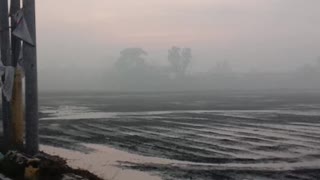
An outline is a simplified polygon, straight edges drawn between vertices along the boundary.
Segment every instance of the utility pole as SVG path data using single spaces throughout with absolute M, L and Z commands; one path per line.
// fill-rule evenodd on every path
M 21 150 L 22 148 L 23 150 L 24 136 L 24 112 L 23 108 L 22 85 L 22 71 L 18 66 L 19 57 L 21 46 L 21 40 L 16 37 L 12 35 L 11 38 L 12 60 L 12 64 L 15 68 L 15 73 L 13 89 L 12 94 L 11 107 L 12 135 L 11 143 L 13 148 Z M 11 0 L 11 5 L 10 12 L 11 16 L 20 10 L 20 0 Z M 17 24 L 16 23 L 11 17 L 11 33 L 12 33 Z
M 35 15 L 35 0 L 24 0 L 23 3 L 24 14 L 30 34 L 34 42 L 34 46 L 31 45 L 23 41 L 23 55 L 25 63 L 25 99 L 26 111 L 25 115 L 26 125 L 26 152 L 31 155 L 33 155 L 37 153 L 39 149 L 38 128 L 38 96 L 37 73 L 37 53 L 36 49 L 37 45 L 36 40 L 36 27 L 35 22 L 36 24 Z
M 1 53 L 1 59 L 4 65 L 11 65 L 11 61 L 10 42 L 10 38 L 9 21 L 8 4 L 8 0 L 0 0 L 0 27 Z M 4 145 L 5 149 L 7 150 L 11 137 L 10 126 L 11 128 L 10 113 L 10 104 L 3 95 L 3 92 L 2 95 L 2 115 L 3 125 Z

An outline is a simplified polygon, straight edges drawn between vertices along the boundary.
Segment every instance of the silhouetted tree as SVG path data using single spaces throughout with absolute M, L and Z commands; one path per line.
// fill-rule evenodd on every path
M 188 67 L 190 64 L 192 57 L 192 53 L 190 48 L 184 48 L 182 49 L 175 46 L 168 50 L 168 61 L 170 62 L 173 73 L 175 73 L 176 76 L 184 76 Z
M 223 60 L 225 61 L 220 61 L 216 63 L 216 65 L 214 69 L 214 73 L 219 74 L 228 74 L 232 72 L 232 68 L 227 60 Z
M 123 72 L 127 72 L 132 71 L 141 70 L 141 68 L 144 68 L 145 64 L 145 60 L 143 56 L 147 55 L 147 53 L 141 48 L 126 48 L 120 52 L 120 56 L 117 61 L 115 65 L 118 70 Z

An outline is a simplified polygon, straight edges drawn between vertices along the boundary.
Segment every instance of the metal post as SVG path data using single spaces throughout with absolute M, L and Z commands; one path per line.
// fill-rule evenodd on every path
M 32 46 L 24 42 L 23 49 L 23 55 L 25 63 L 25 92 L 26 118 L 25 116 L 26 124 L 26 150 L 28 154 L 33 155 L 37 153 L 39 149 L 38 128 L 38 98 L 37 75 L 37 59 L 36 42 L 35 9 L 35 0 L 24 0 L 23 3 L 24 13 L 31 36 L 35 42 L 35 46 Z
M 12 52 L 12 64 L 15 68 L 17 65 L 17 64 L 19 56 L 21 45 L 21 41 L 16 37 L 15 36 L 11 36 Z M 10 14 L 12 15 L 16 13 L 19 9 L 20 11 L 20 0 L 11 0 Z M 15 20 L 14 22 L 11 18 L 11 31 L 12 33 L 16 25 Z
M 1 59 L 4 65 L 11 65 L 11 59 L 10 54 L 11 56 L 10 47 L 10 38 L 9 25 L 8 4 L 8 0 L 0 0 L 0 24 L 1 52 Z M 10 126 L 11 128 L 10 121 L 10 103 L 5 99 L 3 95 L 2 96 L 2 115 L 3 125 L 4 145 L 4 146 L 7 151 L 11 137 Z
M 21 69 L 17 68 L 17 67 L 19 56 L 21 46 L 21 42 L 17 37 L 13 36 L 11 36 L 12 57 L 13 65 L 16 69 L 15 73 L 13 89 L 12 93 L 11 108 L 12 133 L 12 138 L 11 140 L 12 148 L 17 149 L 21 149 L 23 148 L 24 138 L 24 116 L 22 90 L 22 74 Z M 15 13 L 19 10 L 20 10 L 20 0 L 11 0 L 11 7 L 10 11 L 11 15 Z M 11 18 L 11 23 L 12 31 L 13 31 L 16 24 Z

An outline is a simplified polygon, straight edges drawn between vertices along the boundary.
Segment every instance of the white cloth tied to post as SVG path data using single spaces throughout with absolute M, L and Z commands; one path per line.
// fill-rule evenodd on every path
M 27 23 L 24 17 L 23 10 L 21 9 L 16 12 L 16 13 L 12 15 L 12 19 L 15 21 L 16 25 L 16 26 L 13 31 L 12 34 L 23 41 L 28 43 L 29 44 L 33 46 L 35 45 L 34 41 L 30 34 L 29 27 L 28 29 Z
M 3 77 L 1 76 L 5 75 L 3 82 L 1 81 L 2 90 L 3 94 L 7 101 L 11 101 L 13 88 L 14 83 L 15 69 L 14 67 L 10 66 L 4 66 L 1 60 L 0 63 L 0 76 Z
M 35 45 L 34 41 L 30 34 L 26 21 L 24 17 L 23 10 L 21 9 L 12 15 L 12 20 L 15 21 L 16 25 L 13 30 L 12 35 L 13 35 L 25 42 L 33 46 Z M 1 85 L 3 94 L 7 101 L 11 101 L 14 82 L 15 72 L 15 68 L 11 66 L 4 66 L 1 60 L 0 61 L 0 77 L 4 77 L 5 78 L 0 81 L 0 87 Z M 17 68 L 23 69 L 23 45 L 20 49 L 17 66 Z
M 13 88 L 14 83 L 15 69 L 15 68 L 11 66 L 7 66 L 5 69 L 5 78 L 4 83 L 2 88 L 3 90 L 3 94 L 5 97 L 7 101 L 11 101 Z

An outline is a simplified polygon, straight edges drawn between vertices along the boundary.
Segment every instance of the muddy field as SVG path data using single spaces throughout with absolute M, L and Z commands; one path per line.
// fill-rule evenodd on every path
M 40 99 L 41 107 L 41 121 L 40 125 L 41 143 L 84 152 L 91 152 L 91 149 L 82 144 L 86 143 L 107 145 L 118 149 L 145 156 L 157 157 L 179 161 L 181 163 L 166 164 L 121 162 L 123 167 L 147 171 L 160 175 L 164 179 L 232 179 L 236 180 L 245 179 L 320 179 L 320 94 L 315 93 L 275 92 L 244 93 L 232 92 L 225 93 L 219 92 L 201 92 L 197 93 L 149 93 L 121 94 L 115 93 L 90 95 L 86 94 L 42 94 Z

